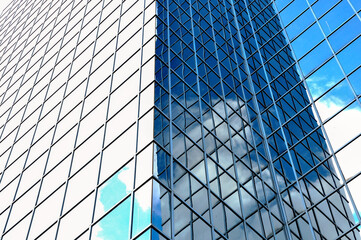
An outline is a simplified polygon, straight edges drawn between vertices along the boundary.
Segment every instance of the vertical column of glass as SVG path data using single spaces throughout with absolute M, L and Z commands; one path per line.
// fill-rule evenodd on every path
M 279 123 L 277 123 L 277 111 L 271 110 L 275 107 L 272 104 L 272 94 L 267 86 L 267 78 L 262 67 L 260 68 L 262 62 L 257 52 L 258 45 L 253 36 L 254 27 L 252 22 L 248 23 L 246 19 L 246 26 L 241 29 L 242 36 L 244 37 L 246 57 L 250 55 L 248 63 L 250 73 L 252 77 L 253 83 L 251 83 L 251 91 L 253 91 L 257 100 L 256 109 L 262 117 L 261 130 L 265 136 L 268 136 L 270 133 L 279 127 Z M 277 139 L 277 145 L 272 137 L 267 139 L 266 144 L 267 144 L 266 148 L 271 157 L 275 158 L 279 154 L 285 153 L 285 141 L 282 136 L 283 134 L 280 130 L 276 136 L 280 139 Z M 244 13 L 250 16 L 250 18 L 256 14 L 244 6 Z M 256 4 L 250 5 L 257 9 L 261 9 L 265 7 L 265 4 Z M 276 178 L 281 191 L 284 184 L 280 179 Z M 256 21 L 255 19 L 256 26 L 262 25 L 262 21 Z M 267 18 L 262 18 L 266 21 L 270 19 Z M 271 126 L 270 118 L 273 121 Z M 282 45 L 282 41 L 278 44 Z M 269 125 L 274 129 L 272 130 Z
M 28 161 L 31 162 L 27 167 L 23 177 L 25 182 L 39 182 L 39 188 L 36 195 L 36 200 L 27 234 L 27 238 L 55 238 L 58 219 L 63 202 L 63 198 L 65 187 L 65 183 L 69 170 L 69 162 L 74 141 L 71 137 L 75 129 L 75 122 L 79 121 L 75 116 L 68 112 L 71 108 L 76 109 L 77 101 L 73 98 L 72 106 L 63 106 L 71 96 L 69 92 L 75 82 L 79 83 L 81 79 L 75 80 L 72 75 L 72 68 L 78 68 L 76 59 L 83 21 L 82 19 L 87 12 L 86 9 L 87 2 L 74 1 L 65 3 L 60 16 L 61 24 L 56 26 L 54 35 L 49 42 L 51 49 L 46 53 L 45 57 L 52 59 L 51 63 L 54 64 L 49 72 L 51 80 L 45 100 L 42 109 L 42 114 L 38 121 L 37 126 L 36 140 L 30 150 Z M 71 121 L 65 117 L 68 115 L 72 117 Z M 63 144 L 58 152 L 59 142 Z M 69 231 L 69 235 L 74 234 L 74 231 Z M 74 229 L 78 226 L 74 224 Z
M 257 109 L 257 105 L 253 104 L 253 94 L 251 94 L 250 89 L 252 92 L 252 84 L 250 85 L 248 81 L 250 76 L 247 77 L 249 70 L 248 62 L 242 59 L 245 55 L 245 51 L 243 47 L 243 42 L 240 32 L 239 24 L 236 17 L 237 16 L 234 3 L 233 2 L 228 5 L 230 7 L 228 16 L 231 16 L 234 26 L 230 25 L 234 35 L 233 41 L 239 43 L 239 45 L 234 45 L 234 50 L 237 57 L 233 57 L 239 65 L 238 73 L 239 73 L 243 82 L 239 81 L 238 86 L 235 90 L 242 96 L 247 96 L 242 99 L 247 99 L 243 113 L 244 117 L 251 125 L 246 127 L 246 136 L 248 141 L 255 146 L 255 154 L 252 155 L 252 148 L 249 149 L 250 156 L 255 165 L 259 167 L 256 172 L 259 178 L 255 177 L 253 179 L 255 183 L 256 189 L 263 188 L 263 197 L 260 190 L 256 196 L 260 201 L 264 201 L 264 197 L 266 199 L 265 203 L 270 213 L 268 218 L 264 210 L 262 213 L 263 226 L 266 236 L 270 235 L 271 231 L 280 238 L 285 238 L 285 233 L 288 234 L 288 226 L 284 224 L 285 218 L 283 206 L 279 205 L 280 201 L 280 189 L 275 178 L 274 168 L 272 162 L 268 163 L 264 147 L 267 147 L 267 141 L 263 142 L 262 139 L 263 138 L 259 127 L 256 112 L 252 109 Z M 239 14 L 238 16 L 242 23 L 247 21 L 246 15 Z M 259 223 L 250 225 L 256 226 Z M 241 172 L 244 173 L 245 169 Z M 262 182 L 263 186 L 259 183 Z M 233 14 L 235 18 L 232 17 Z
M 19 101 L 17 95 L 19 89 L 15 92 L 12 93 L 14 99 L 10 98 L 9 97 L 5 99 L 5 93 L 8 88 L 5 79 L 2 78 L 1 84 L 3 89 L 2 92 L 2 104 L 4 99 L 10 102 L 13 100 L 13 105 L 9 106 L 6 104 L 1 106 L 1 123 L 2 125 L 1 136 L 3 136 L 4 131 L 6 124 L 6 120 L 9 119 L 17 114 L 22 115 L 20 110 L 15 111 L 15 114 L 10 114 L 13 106 L 16 101 L 20 102 Z M 8 179 L 4 184 L 0 184 L 2 203 L 0 208 L 0 212 L 1 220 L 0 229 L 3 229 L 7 216 L 6 212 L 14 193 L 15 189 L 10 187 L 6 182 L 8 182 Z M 27 60 L 25 56 L 26 45 L 28 45 L 28 40 L 34 30 L 33 30 L 35 23 L 38 18 L 38 14 L 35 15 L 37 16 L 30 17 L 26 20 L 22 19 L 24 21 L 24 25 L 28 19 L 33 24 L 28 24 L 27 29 L 23 34 L 24 29 L 23 28 L 20 34 L 29 35 L 24 41 L 19 40 L 23 42 L 17 46 L 19 42 L 13 43 L 18 47 L 12 51 L 17 52 L 13 56 L 19 56 L 20 59 L 24 58 Z M 1 145 L 2 147 L 0 151 L 1 158 L 0 161 L 0 165 L 1 179 L 5 172 L 7 165 L 7 161 L 6 152 L 10 152 L 9 151 L 10 144 L 13 139 L 5 132 L 4 138 L 1 138 Z M 17 67 L 22 65 L 16 62 L 14 69 L 15 74 L 11 78 L 7 79 L 10 83 L 13 79 L 14 82 L 21 82 L 20 85 L 22 85 L 24 78 L 20 77 L 17 73 L 23 74 L 26 69 L 22 66 L 20 71 Z M 42 6 L 38 1 L 35 5 L 35 1 L 28 10 L 29 10 L 28 14 L 31 16 L 35 13 L 41 12 Z M 26 99 L 25 94 L 19 97 Z M 5 63 L 8 61 L 4 58 L 3 63 Z M 10 174 L 10 180 L 14 176 Z M 9 13 L 9 17 L 14 15 Z M 21 106 L 21 102 L 17 104 Z M 26 8 L 27 5 L 23 7 Z M 5 108 L 9 107 L 9 109 Z M 11 126 L 8 128 L 12 128 Z
M 113 71 L 109 77 L 111 81 L 110 92 L 108 91 L 108 105 L 106 114 L 104 138 L 102 145 L 101 160 L 98 176 L 98 183 L 91 232 L 91 238 L 149 239 L 150 235 L 152 182 L 150 178 L 152 174 L 153 146 L 153 118 L 154 81 L 155 21 L 155 1 L 125 1 L 117 8 L 115 16 L 120 13 L 121 20 L 114 22 L 109 33 L 117 32 L 117 35 L 110 40 L 113 44 L 106 45 L 107 52 L 113 53 L 115 48 L 115 53 L 109 59 Z
M 164 129 L 155 129 L 155 139 L 159 145 L 157 155 L 157 177 L 164 185 L 159 189 L 163 192 L 162 200 L 166 205 L 170 195 L 171 215 L 167 218 L 167 210 L 163 209 L 162 221 L 165 227 L 173 226 L 172 235 L 176 238 L 201 238 L 212 239 L 212 227 L 209 223 L 210 219 L 209 204 L 206 171 L 203 148 L 200 105 L 197 94 L 198 88 L 192 32 L 191 6 L 188 2 L 170 1 L 163 4 L 159 3 L 158 12 L 159 18 L 157 28 L 158 41 L 156 51 L 158 58 L 156 64 L 156 96 L 155 100 L 157 111 L 155 121 L 155 126 L 160 126 Z M 171 136 L 171 141 L 167 140 Z
M 215 174 L 220 176 L 219 183 L 222 184 L 229 176 L 220 171 L 222 166 L 233 178 L 237 182 L 237 176 L 232 168 L 232 157 L 234 162 L 239 158 L 246 162 L 256 173 L 251 177 L 244 182 L 240 190 L 241 194 L 241 199 L 244 204 L 244 216 L 248 222 L 246 230 L 246 235 L 250 238 L 259 238 L 258 234 L 265 234 L 262 221 L 266 221 L 268 225 L 267 228 L 271 229 L 270 223 L 267 216 L 267 201 L 265 198 L 264 186 L 261 179 L 257 177 L 258 173 L 261 177 L 263 175 L 259 171 L 259 161 L 255 158 L 247 163 L 248 152 L 252 152 L 252 138 L 246 135 L 246 129 L 233 130 L 234 125 L 228 122 L 228 117 L 233 113 L 233 109 L 238 110 L 235 104 L 239 101 L 243 104 L 243 99 L 235 95 L 236 103 L 231 105 L 228 98 L 232 92 L 230 88 L 225 82 L 230 80 L 233 76 L 228 74 L 232 71 L 231 66 L 235 66 L 234 56 L 226 56 L 233 47 L 227 44 L 231 42 L 230 35 L 227 28 L 227 23 L 226 14 L 221 14 L 223 6 L 221 4 L 214 2 L 204 6 L 199 1 L 198 10 L 202 13 L 200 21 L 202 30 L 206 32 L 202 34 L 199 41 L 205 45 L 204 49 L 201 49 L 199 62 L 202 63 L 200 72 L 204 82 L 200 81 L 206 94 L 202 97 L 205 105 L 210 104 L 213 114 L 213 125 L 206 126 L 219 138 L 215 141 L 216 147 L 211 155 L 217 164 L 218 172 Z M 229 202 L 227 191 L 229 189 L 221 188 L 221 198 Z M 211 9 L 209 16 L 204 11 L 204 7 Z M 226 99 L 228 104 L 223 103 L 223 99 Z M 268 198 L 272 196 L 272 192 L 269 192 Z M 219 145 L 219 142 L 223 142 L 224 146 Z M 211 29 L 206 25 L 211 23 Z M 209 35 L 214 39 L 209 41 Z M 207 37 L 207 28 L 210 30 Z M 240 176 L 242 170 L 238 169 Z M 247 167 L 243 171 L 248 172 Z M 229 155 L 232 151 L 234 156 Z M 235 190 L 230 188 L 231 192 Z M 245 114 L 241 114 L 246 118 Z M 239 206 L 239 202 L 235 206 Z
M 95 201 L 89 233 L 91 239 L 104 238 L 112 238 L 129 237 L 130 198 L 127 196 L 131 190 L 131 183 L 123 183 L 133 178 L 134 170 L 133 162 L 126 163 L 119 171 L 119 165 L 116 165 L 108 171 L 113 174 L 104 181 L 104 170 L 102 171 L 103 161 L 107 161 L 106 154 L 104 154 L 104 149 L 108 141 L 112 123 L 110 120 L 114 117 L 114 112 L 110 111 L 110 104 L 112 93 L 116 88 L 115 74 L 117 59 L 116 51 L 123 44 L 119 41 L 120 37 L 121 23 L 123 11 L 123 2 L 117 3 L 108 3 L 108 8 L 109 14 L 104 14 L 102 22 L 105 22 L 104 42 L 108 41 L 102 49 L 105 53 L 103 57 L 110 59 L 113 64 L 110 77 L 109 91 L 106 97 L 107 107 L 104 123 L 103 138 L 101 145 L 100 159 L 97 180 L 97 185 L 95 191 Z M 117 36 L 109 39 L 109 36 L 114 36 L 113 31 Z M 117 172 L 113 173 L 114 169 Z
M 175 217 L 173 213 L 174 200 L 172 191 L 173 179 L 172 175 L 173 171 L 173 163 L 171 159 L 172 152 L 171 141 L 170 109 L 169 80 L 169 40 L 169 22 L 168 1 L 156 1 L 157 16 L 156 21 L 156 33 L 157 37 L 155 51 L 155 65 L 154 114 L 154 155 L 153 172 L 155 179 L 153 185 L 152 223 L 155 230 L 154 235 L 158 235 L 160 239 L 172 239 L 176 234 L 174 230 L 175 225 L 174 221 Z
M 152 180 L 153 170 L 153 162 L 154 146 L 153 142 L 154 134 L 154 82 L 154 67 L 155 39 L 155 23 L 156 5 L 155 1 L 142 1 L 139 10 L 142 12 L 141 17 L 141 32 L 142 36 L 140 40 L 141 45 L 140 54 L 140 60 L 138 64 L 140 67 L 140 79 L 138 89 L 138 108 L 137 115 L 138 119 L 136 123 L 137 125 L 137 138 L 135 162 L 135 167 L 134 190 L 132 198 L 132 208 L 131 237 L 134 239 L 145 240 L 151 238 L 152 231 L 151 227 L 152 217 L 152 205 L 155 199 L 153 190 L 154 184 Z

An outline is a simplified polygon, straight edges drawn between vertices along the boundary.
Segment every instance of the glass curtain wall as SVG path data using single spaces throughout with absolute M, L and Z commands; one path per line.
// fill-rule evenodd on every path
M 267 239 L 271 238 L 284 239 L 359 239 L 358 226 L 353 217 L 355 210 L 347 197 L 348 192 L 333 164 L 333 152 L 328 146 L 315 114 L 295 57 L 273 1 L 171 1 L 157 2 L 156 82 L 155 91 L 155 131 L 157 170 L 161 199 L 167 209 L 160 228 L 167 237 L 183 239 Z M 179 224 L 179 218 L 186 219 Z M 302 30 L 303 26 L 295 24 Z M 173 230 L 169 232 L 169 224 Z
M 359 73 L 360 57 L 355 55 L 359 47 L 360 20 L 358 0 L 326 1 L 294 0 L 85 0 L 14 0 L 3 10 L 0 21 L 0 239 L 154 239 L 158 240 L 179 239 L 209 240 L 214 239 L 360 239 L 357 186 L 361 178 L 357 164 L 359 147 L 360 89 Z

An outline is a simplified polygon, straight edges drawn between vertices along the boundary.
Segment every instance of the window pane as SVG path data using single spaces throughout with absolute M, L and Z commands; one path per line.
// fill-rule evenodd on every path
M 354 54 L 357 53 L 361 53 L 361 37 L 360 37 L 352 43 L 345 49 L 340 53 L 337 56 L 346 74 L 350 73 L 353 70 L 361 64 L 361 55 L 359 54 Z
M 319 20 L 319 22 L 325 34 L 327 35 L 334 31 L 337 28 L 345 21 L 354 13 L 347 1 L 342 1 L 329 12 Z
M 134 196 L 133 209 L 133 214 L 132 235 L 133 237 L 137 235 L 138 233 L 149 225 L 151 221 L 151 191 L 152 185 L 150 180 L 149 182 L 136 191 L 136 192 Z
M 286 30 L 290 40 L 291 40 L 296 36 L 302 32 L 304 30 L 313 22 L 315 21 L 315 19 L 312 14 L 311 10 L 308 10 L 300 16 L 291 24 L 286 28 Z
M 329 40 L 332 47 L 335 52 L 339 50 L 353 39 L 358 36 L 361 32 L 361 23 L 357 16 L 355 16 L 329 37 Z
M 336 151 L 342 146 L 356 136 L 361 133 L 361 124 L 359 124 L 361 121 L 361 109 L 356 101 L 347 108 L 341 112 L 334 118 L 330 121 L 325 124 L 325 129 L 331 142 L 334 149 Z
M 150 238 L 150 232 L 151 234 L 150 230 L 147 230 L 147 231 L 137 238 L 135 239 L 138 240 L 149 240 Z
M 340 80 L 343 78 L 343 74 L 336 60 L 333 58 L 314 73 L 306 79 L 306 82 L 313 98 L 315 99 L 317 98 Z
M 92 239 L 121 240 L 129 239 L 129 234 L 130 212 L 130 198 L 128 198 L 97 223 L 93 228 L 92 235 Z
M 359 137 L 349 145 L 338 153 L 336 155 L 338 161 L 345 178 L 347 179 L 353 176 L 359 172 L 360 170 L 359 168 L 355 168 L 359 163 L 359 156 L 361 156 L 361 147 L 360 149 L 361 143 L 361 137 Z
M 349 85 L 346 80 L 344 80 L 329 92 L 326 94 L 315 103 L 321 117 L 322 121 L 324 121 L 343 108 L 354 99 L 354 96 Z
M 297 58 L 300 58 L 309 51 L 323 39 L 323 36 L 321 31 L 317 24 L 314 24 L 300 36 L 295 40 L 294 40 L 292 44 L 294 52 Z
M 134 161 L 133 160 L 116 173 L 109 179 L 104 183 L 101 186 L 98 190 L 97 200 L 96 205 L 96 215 L 95 219 L 97 219 L 130 193 L 133 188 L 134 170 Z
M 318 0 L 312 7 L 312 8 L 317 18 L 318 18 L 324 14 L 326 12 L 339 1 L 337 0 Z
M 305 76 L 309 74 L 311 71 L 319 66 L 330 57 L 332 53 L 331 53 L 330 49 L 325 41 L 322 43 L 305 56 L 304 58 L 299 61 L 302 70 Z
M 361 8 L 361 1 L 357 0 L 349 0 L 349 1 L 355 9 L 357 11 L 359 11 Z
M 293 2 L 283 10 L 280 14 L 285 26 L 287 25 L 304 10 L 307 8 L 307 2 L 303 0 L 296 0 Z

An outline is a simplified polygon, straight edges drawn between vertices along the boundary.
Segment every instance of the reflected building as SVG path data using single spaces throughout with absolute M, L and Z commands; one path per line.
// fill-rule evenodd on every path
M 360 180 L 358 172 L 350 178 L 342 173 L 336 157 L 359 141 L 356 134 L 345 146 L 335 146 L 328 129 L 333 119 L 359 106 L 356 77 L 359 58 L 351 59 L 347 56 L 358 48 L 356 33 L 348 38 L 341 30 L 350 25 L 360 28 L 359 2 L 349 0 L 334 2 L 299 0 L 292 1 L 268 0 L 137 0 L 56 0 L 14 0 L 0 15 L 0 219 L 1 239 L 196 239 L 360 239 L 358 211 L 347 182 Z M 320 104 L 340 86 L 349 87 L 353 97 L 346 105 L 324 118 Z M 336 10 L 345 3 L 353 11 L 340 22 L 321 20 Z M 322 34 L 317 41 L 313 29 L 318 29 Z M 331 39 L 341 35 L 345 41 Z M 342 76 L 337 74 L 335 66 L 339 66 Z M 327 56 L 323 46 L 330 48 Z M 325 77 L 336 80 L 323 82 Z M 338 50 L 331 44 L 338 44 Z
M 360 83 L 361 71 L 361 57 L 357 53 L 361 51 L 361 40 L 360 36 L 361 30 L 360 15 L 361 5 L 360 1 L 351 0 L 347 1 L 317 1 L 275 1 L 275 8 L 281 19 L 281 23 L 286 37 L 292 48 L 296 61 L 295 65 L 301 77 L 305 81 L 318 122 L 326 134 L 329 147 L 333 156 L 337 158 L 336 164 L 341 168 L 344 176 L 340 176 L 341 183 L 346 184 L 347 192 L 353 196 L 354 203 L 359 210 L 353 207 L 352 212 L 356 221 L 360 220 L 361 198 L 359 188 L 361 181 L 360 151 L 361 147 L 361 130 L 359 122 L 361 121 L 361 106 L 360 101 L 361 87 Z

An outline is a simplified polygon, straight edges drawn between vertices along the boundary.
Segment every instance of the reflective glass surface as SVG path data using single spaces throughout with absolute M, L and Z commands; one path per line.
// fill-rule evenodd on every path
M 358 189 L 361 181 L 360 153 L 361 145 L 361 69 L 361 4 L 358 0 L 56 0 L 13 0 L 0 15 L 0 239 L 125 239 L 154 240 L 323 239 L 360 239 L 360 220 L 361 196 Z

